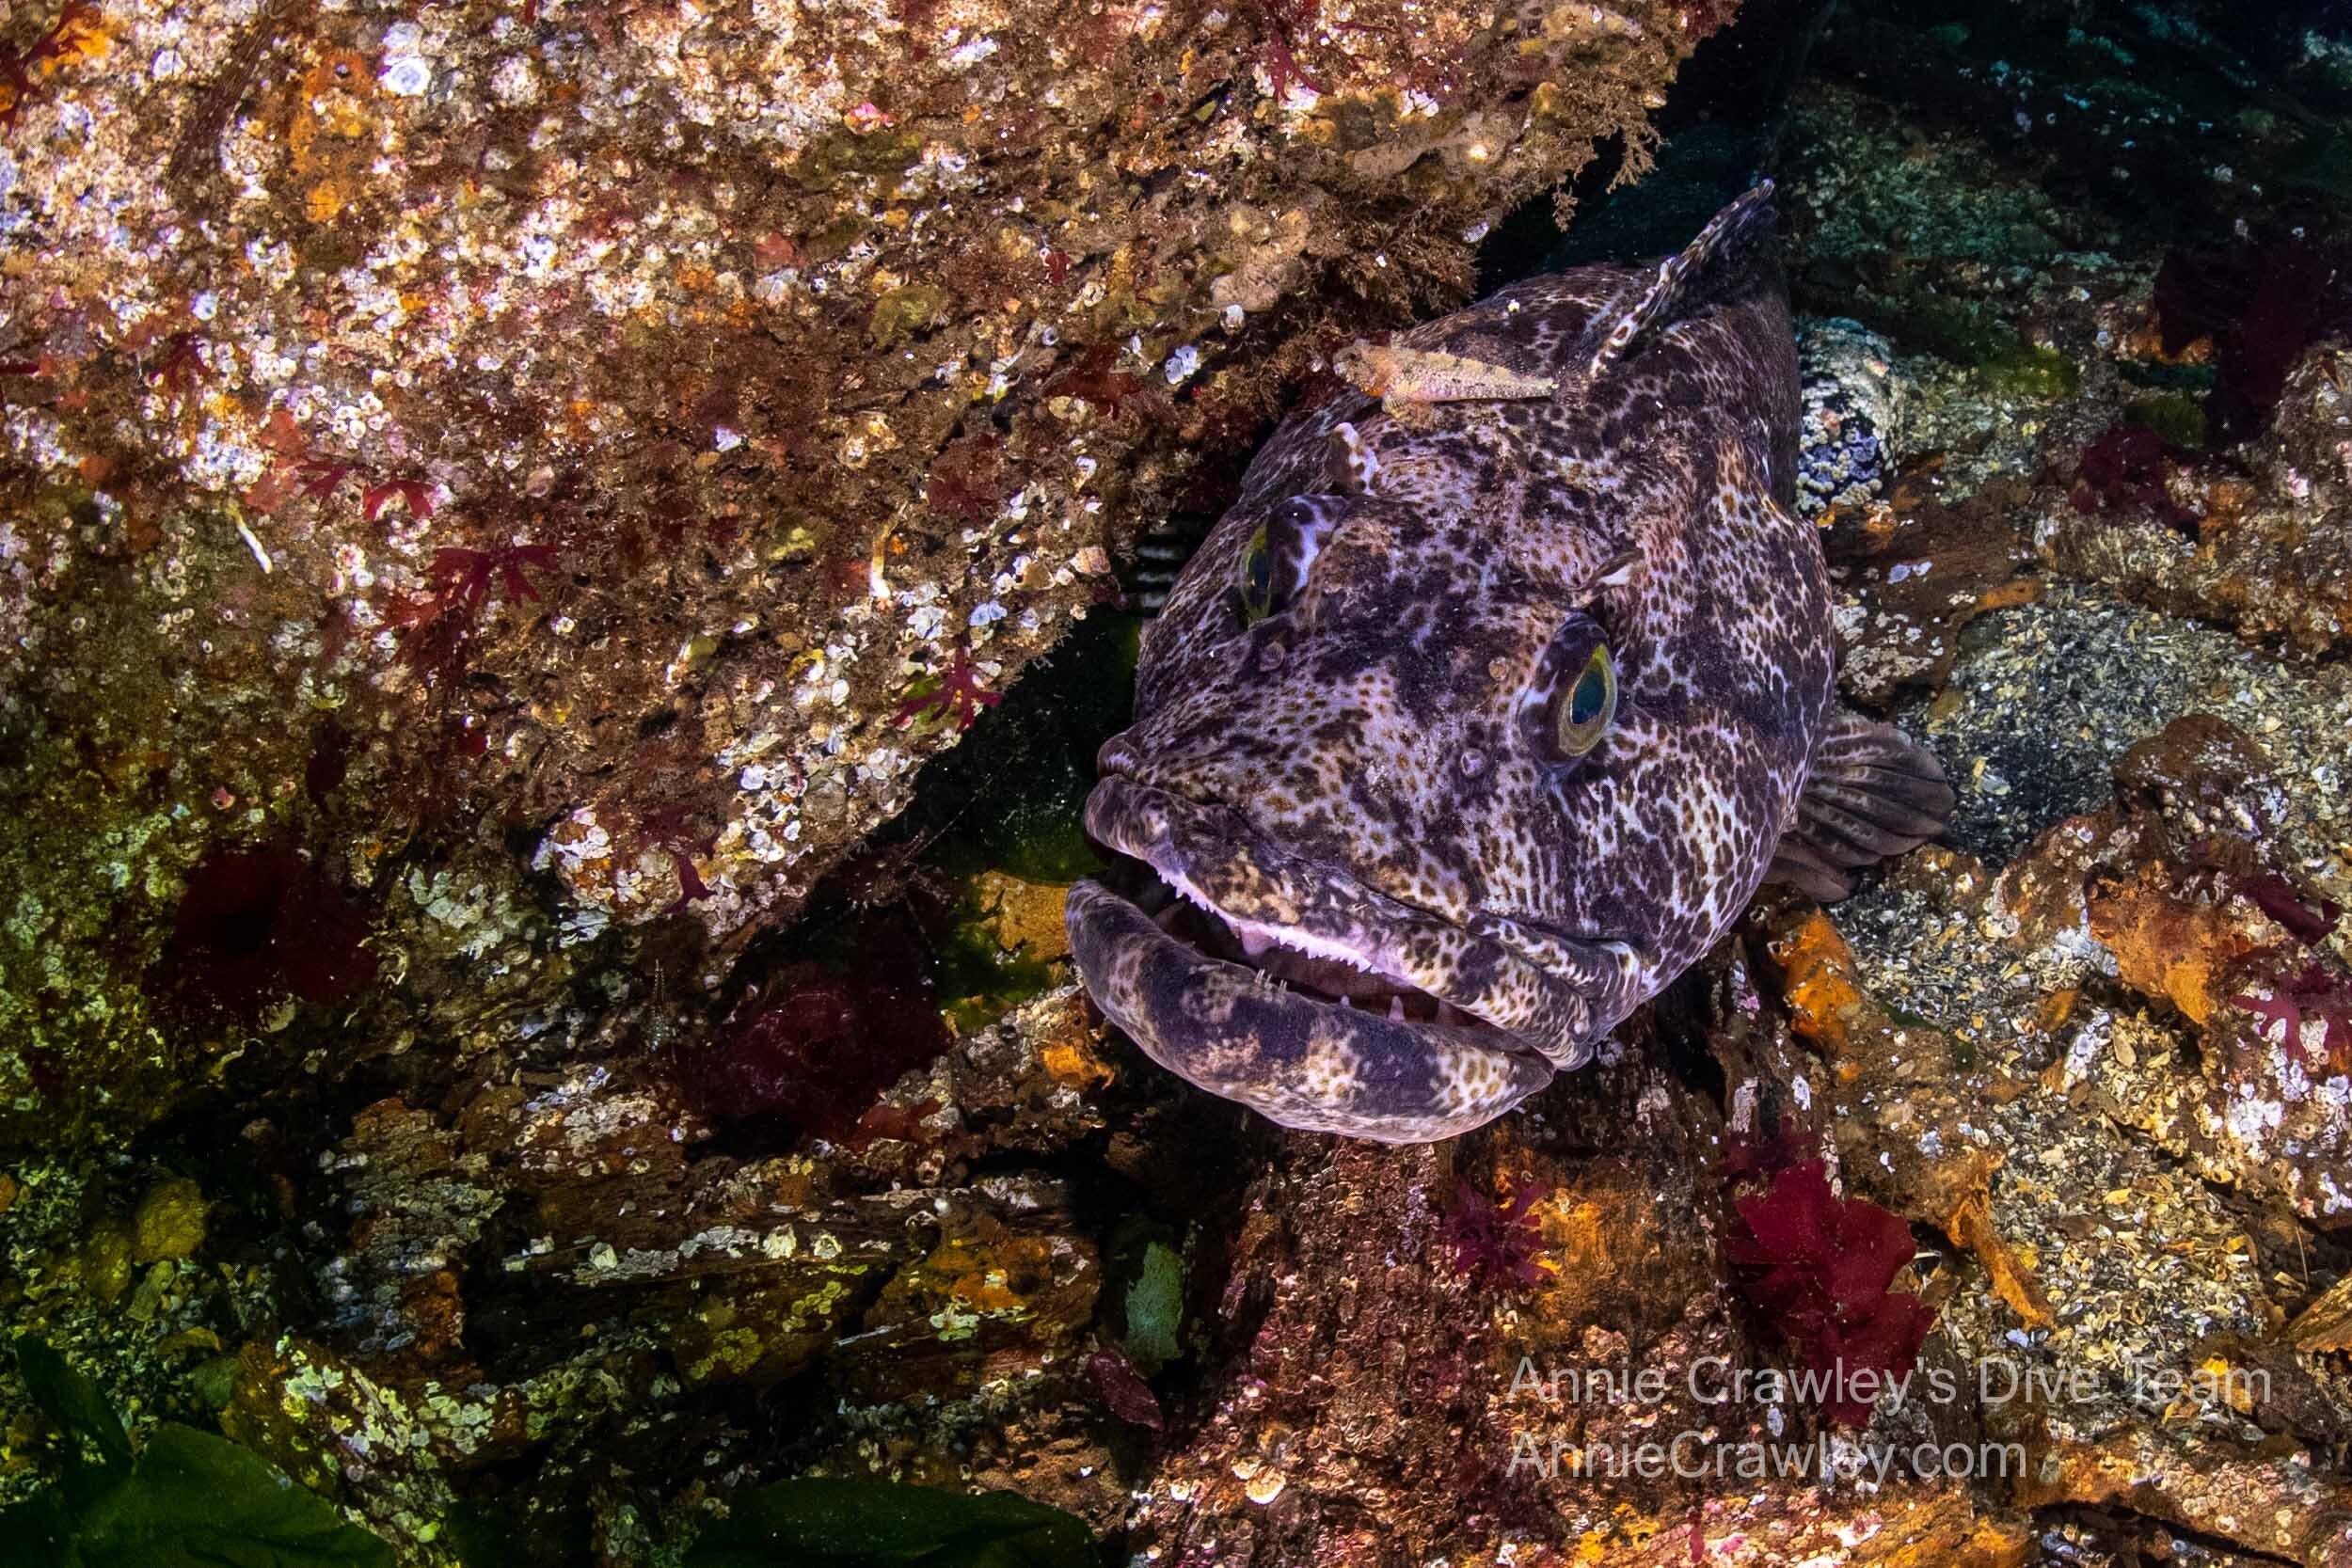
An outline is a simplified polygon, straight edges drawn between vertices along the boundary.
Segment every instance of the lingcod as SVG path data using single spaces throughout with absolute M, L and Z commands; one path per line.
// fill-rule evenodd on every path
M 1103 745 L 1085 822 L 1114 868 L 1073 889 L 1066 919 L 1080 976 L 1103 1012 L 1164 1068 L 1285 1126 L 1399 1144 L 1438 1139 L 1482 1125 L 1593 1055 L 1611 1031 L 1718 942 L 1771 875 L 1827 901 L 1849 892 L 1857 870 L 1940 833 L 1955 799 L 1932 752 L 1837 702 L 1828 577 L 1816 529 L 1794 515 L 1801 410 L 1798 362 L 1766 182 L 1731 203 L 1679 254 L 1642 265 L 1589 265 L 1520 282 L 1452 315 L 1338 355 L 1338 394 L 1291 418 L 1251 461 L 1235 501 L 1179 576 L 1141 644 L 1133 725 Z

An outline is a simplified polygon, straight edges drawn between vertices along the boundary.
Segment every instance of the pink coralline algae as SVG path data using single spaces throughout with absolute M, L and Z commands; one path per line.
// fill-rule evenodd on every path
M 1550 1275 L 1537 1259 L 1543 1242 L 1533 1210 L 1551 1193 L 1550 1187 L 1531 1181 L 1514 1181 L 1508 1200 L 1500 1204 L 1483 1196 L 1468 1182 L 1457 1183 L 1456 1205 L 1446 1216 L 1442 1233 L 1458 1271 L 1493 1287 L 1514 1282 L 1524 1288 L 1540 1284 Z
M 1826 1420 L 1856 1428 L 1867 1424 L 1872 1402 L 1857 1397 L 1858 1373 L 1900 1377 L 1912 1370 L 1933 1315 L 1915 1296 L 1888 1289 L 1915 1251 L 1911 1232 L 1899 1216 L 1864 1200 L 1836 1198 L 1822 1162 L 1812 1159 L 1780 1170 L 1768 1192 L 1740 1197 L 1736 1202 L 1739 1225 L 1723 1243 L 1723 1257 L 1741 1272 L 1740 1291 L 1782 1336 L 1822 1395 L 1818 1401 Z
M 2112 510 L 2148 512 L 2177 530 L 2194 531 L 2198 515 L 2171 500 L 2167 485 L 2171 464 L 2158 432 L 2141 425 L 2119 422 L 2085 451 L 2071 500 L 2077 511 L 2090 514 Z

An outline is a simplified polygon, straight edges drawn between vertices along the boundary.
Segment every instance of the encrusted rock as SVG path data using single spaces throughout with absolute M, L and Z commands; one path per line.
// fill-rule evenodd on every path
M 1290 9 L 578 5 L 303 9 L 209 0 L 175 7 L 75 6 L 8 93 L 0 218 L 14 267 L 0 343 L 0 613 L 9 816 L 31 819 L 1 859 L 12 941 L 0 943 L 0 1138 L 81 1120 L 136 1127 L 250 1047 L 159 996 L 210 958 L 156 964 L 189 868 L 211 852 L 298 842 L 317 905 L 345 910 L 356 940 L 331 996 L 261 972 L 248 1024 L 315 1038 L 350 992 L 466 1036 L 484 978 L 525 1011 L 555 1005 L 573 949 L 609 931 L 689 917 L 723 960 L 792 913 L 843 851 L 908 801 L 914 776 L 1107 592 L 1106 557 L 1184 498 L 1203 453 L 1224 466 L 1280 389 L 1315 371 L 1336 336 L 1398 324 L 1470 288 L 1475 237 L 1622 136 L 1639 171 L 1661 87 L 1733 6 L 1556 4 L 1476 12 L 1361 0 L 1342 23 Z M 474 972 L 397 961 L 456 951 Z M 356 939 L 422 918 L 379 948 Z M 419 1021 L 375 1015 L 385 1041 Z

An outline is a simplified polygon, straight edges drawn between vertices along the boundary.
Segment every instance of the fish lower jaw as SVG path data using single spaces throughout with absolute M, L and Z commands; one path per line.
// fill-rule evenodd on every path
M 1359 945 L 1293 927 L 1229 912 L 1177 871 L 1153 865 L 1162 887 L 1175 895 L 1153 918 L 1162 929 L 1187 942 L 1205 956 L 1240 963 L 1253 972 L 1255 985 L 1289 991 L 1343 1009 L 1366 1011 L 1394 1022 L 1420 1022 L 1480 1032 L 1499 1032 L 1491 1022 L 1422 988 L 1413 978 L 1368 956 L 1375 943 L 1367 937 Z

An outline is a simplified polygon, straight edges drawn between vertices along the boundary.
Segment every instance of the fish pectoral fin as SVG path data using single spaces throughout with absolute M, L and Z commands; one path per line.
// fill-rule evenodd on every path
M 1934 753 L 1899 730 L 1841 706 L 1834 708 L 1813 755 L 1808 779 L 1797 804 L 1796 818 L 1778 845 L 1769 875 L 1827 903 L 1852 891 L 1852 872 L 1929 841 L 1943 832 L 1957 799 Z
M 1820 903 L 1834 903 L 1851 895 L 1854 883 L 1845 872 L 1824 861 L 1792 833 L 1785 835 L 1776 848 L 1765 880 L 1791 887 Z
M 1690 244 L 1676 255 L 1664 259 L 1595 315 L 1570 363 L 1581 369 L 1581 384 L 1572 372 L 1566 380 L 1572 387 L 1598 380 L 1651 328 L 1682 313 L 1703 277 L 1724 259 L 1740 251 L 1748 239 L 1768 230 L 1774 218 L 1772 181 L 1764 180 L 1720 211 Z

